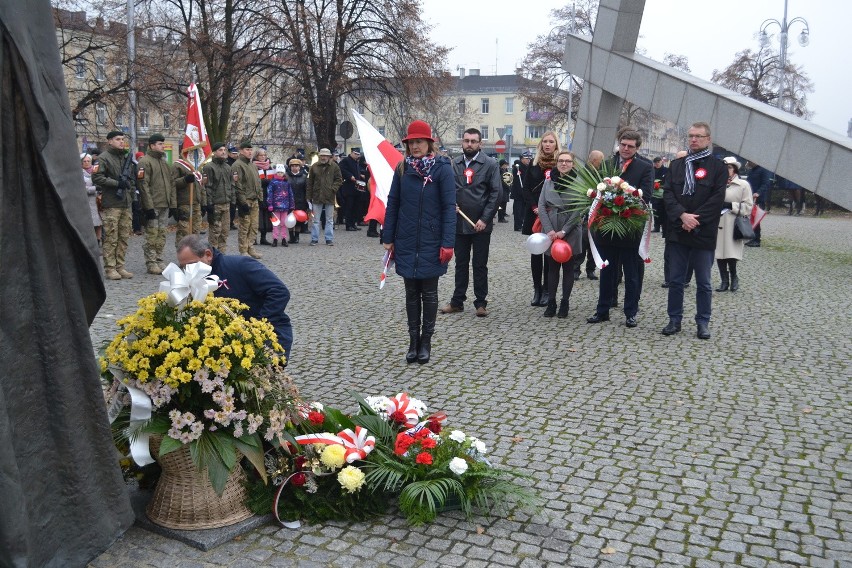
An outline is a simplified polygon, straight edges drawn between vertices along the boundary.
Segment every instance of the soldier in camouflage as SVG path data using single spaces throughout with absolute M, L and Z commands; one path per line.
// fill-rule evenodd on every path
M 228 151 L 224 143 L 218 142 L 212 145 L 214 159 L 203 167 L 203 177 L 202 182 L 205 189 L 206 203 L 208 210 L 209 240 L 211 245 L 222 253 L 226 253 L 228 232 L 231 223 L 230 212 L 231 206 L 236 203 L 236 198 L 232 178 L 231 167 L 227 162 Z
M 263 200 L 263 192 L 257 168 L 252 162 L 253 148 L 250 142 L 246 141 L 240 144 L 240 156 L 231 168 L 233 180 L 236 190 L 236 201 L 240 219 L 239 232 L 239 250 L 240 254 L 251 256 L 256 259 L 261 259 L 262 255 L 254 250 L 254 243 L 257 237 L 259 209 L 259 202 Z
M 141 207 L 146 219 L 145 242 L 143 249 L 148 274 L 161 274 L 163 269 L 158 263 L 162 262 L 169 217 L 177 218 L 178 214 L 175 184 L 172 167 L 165 158 L 163 135 L 157 133 L 149 136 L 147 154 L 138 161 L 138 173 Z
M 126 179 L 122 179 L 121 173 L 128 155 L 124 133 L 120 131 L 110 131 L 107 136 L 108 149 L 100 155 L 99 160 L 93 171 L 92 180 L 102 195 L 103 244 L 102 251 L 106 278 L 112 280 L 131 279 L 134 275 L 125 269 L 125 259 L 128 241 L 132 231 L 131 208 L 135 193 L 136 166 L 132 161 Z

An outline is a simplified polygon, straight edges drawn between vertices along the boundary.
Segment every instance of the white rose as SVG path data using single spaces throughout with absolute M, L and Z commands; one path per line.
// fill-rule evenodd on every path
M 622 181 L 619 185 L 619 186 L 622 190 L 626 190 L 630 188 L 630 186 L 626 181 Z
M 449 469 L 455 474 L 460 476 L 466 472 L 468 468 L 468 463 L 462 458 L 456 457 L 451 460 L 449 464 Z
M 597 184 L 596 188 L 598 191 L 602 191 L 606 189 L 606 187 L 607 187 L 605 183 L 601 182 L 602 183 Z
M 592 189 L 588 189 L 586 194 L 587 196 L 587 197 L 591 198 L 595 192 L 596 191 Z
M 638 192 L 638 196 L 641 197 L 642 197 L 643 193 L 641 189 L 637 189 L 636 191 Z
M 449 435 L 449 439 L 459 443 L 463 443 L 466 439 L 466 435 L 461 431 L 457 430 L 453 430 Z
M 622 181 L 620 177 L 616 176 L 613 176 L 610 181 L 612 185 L 618 187 L 621 182 Z

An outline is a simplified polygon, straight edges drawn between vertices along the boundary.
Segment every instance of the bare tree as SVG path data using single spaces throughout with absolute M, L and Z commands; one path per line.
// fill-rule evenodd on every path
M 447 50 L 432 43 L 428 38 L 429 27 L 421 20 L 421 0 L 271 0 L 265 13 L 271 36 L 277 39 L 266 64 L 277 73 L 284 75 L 310 115 L 318 145 L 331 148 L 336 146 L 336 129 L 341 116 L 339 107 L 345 96 L 369 106 L 400 97 L 400 91 L 418 99 L 432 87 L 440 91 Z
M 770 105 L 778 105 L 778 96 L 782 97 L 782 109 L 795 115 L 807 119 L 813 114 L 807 107 L 807 94 L 814 91 L 813 85 L 801 66 L 788 62 L 783 72 L 786 76 L 784 83 L 784 93 L 780 93 L 782 72 L 779 55 L 768 46 L 761 46 L 757 52 L 747 49 L 741 51 L 736 54 L 732 63 L 723 70 L 714 70 L 710 80 L 736 92 Z

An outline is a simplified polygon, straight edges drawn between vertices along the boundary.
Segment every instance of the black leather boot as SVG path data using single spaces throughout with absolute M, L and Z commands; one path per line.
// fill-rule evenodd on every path
M 433 290 L 424 290 L 422 293 L 423 315 L 422 320 L 422 331 L 418 351 L 417 358 L 418 364 L 423 364 L 428 363 L 431 357 L 431 339 L 434 333 L 438 306 L 438 294 L 437 289 Z
M 720 286 L 716 290 L 717 292 L 721 292 L 729 290 L 729 275 L 726 263 L 721 260 L 717 262 L 719 269 L 721 278 L 721 282 Z
M 542 290 L 542 292 L 540 300 L 538 304 L 538 306 L 543 307 L 548 306 L 550 299 L 548 292 L 546 290 Z
M 406 312 L 407 316 L 410 341 L 409 348 L 406 354 L 406 362 L 410 364 L 416 360 L 418 355 L 421 320 L 421 300 L 419 291 L 413 286 L 409 286 L 406 281 Z
M 557 305 L 555 300 L 552 300 L 547 303 L 546 311 L 545 309 L 543 316 L 550 318 L 555 316 L 557 309 Z
M 558 318 L 567 318 L 569 310 L 569 299 L 563 298 L 560 303 L 559 308 L 557 315 Z
M 534 289 L 534 295 L 530 303 L 531 306 L 539 306 L 542 294 L 542 290 L 541 286 L 536 286 Z
M 739 288 L 739 282 L 736 265 L 737 261 L 733 259 L 728 261 L 730 269 L 731 280 L 730 289 L 731 292 L 736 292 Z

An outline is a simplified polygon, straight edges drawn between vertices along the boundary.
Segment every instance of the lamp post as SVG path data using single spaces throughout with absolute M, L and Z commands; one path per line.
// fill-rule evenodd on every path
M 779 87 L 778 108 L 784 110 L 788 110 L 784 104 L 787 72 L 786 68 L 787 60 L 787 53 L 788 35 L 790 27 L 796 23 L 801 23 L 804 27 L 798 37 L 798 42 L 800 46 L 805 47 L 809 44 L 809 27 L 807 22 L 804 18 L 798 17 L 794 18 L 788 22 L 787 18 L 788 10 L 788 5 L 787 0 L 784 1 L 784 13 L 783 20 L 779 22 L 777 19 L 768 19 L 763 22 L 760 27 L 760 42 L 763 47 L 767 46 L 769 42 L 769 36 L 766 30 L 774 24 L 778 25 L 781 31 L 780 40 L 780 64 L 781 68 L 780 73 Z

